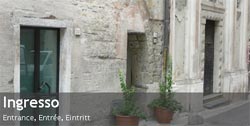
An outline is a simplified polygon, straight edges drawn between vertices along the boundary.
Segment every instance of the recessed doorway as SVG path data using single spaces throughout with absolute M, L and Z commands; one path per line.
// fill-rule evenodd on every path
M 206 22 L 205 29 L 205 56 L 204 73 L 204 96 L 210 95 L 213 94 L 214 80 L 214 54 L 215 48 L 214 50 L 215 40 L 215 26 L 216 22 L 211 20 L 207 20 Z

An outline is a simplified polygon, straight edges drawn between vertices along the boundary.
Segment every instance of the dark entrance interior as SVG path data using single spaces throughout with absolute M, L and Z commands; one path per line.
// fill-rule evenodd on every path
M 145 42 L 146 38 L 145 34 L 141 33 L 130 33 L 128 34 L 127 51 L 127 65 L 126 80 L 128 85 L 132 85 L 137 87 L 141 87 L 143 83 L 147 83 L 144 81 L 146 80 L 142 74 L 143 72 L 145 76 L 146 70 L 145 66 L 146 60 L 146 59 L 144 55 L 145 53 L 146 46 Z
M 136 46 L 138 46 L 137 35 L 137 34 L 133 33 L 135 34 L 128 34 L 127 51 L 127 70 L 126 81 L 128 85 L 134 85 L 136 80 L 136 74 L 137 70 L 136 72 L 137 55 L 137 50 Z
M 127 48 L 127 62 L 126 77 L 126 82 L 128 85 L 132 85 L 133 81 L 132 80 L 133 76 L 132 69 L 132 61 L 133 63 L 132 58 L 132 54 L 133 56 L 132 52 L 132 48 L 131 50 L 129 43 L 130 44 L 128 39 Z M 128 38 L 130 37 L 129 35 Z
M 208 20 L 206 21 L 205 32 L 205 59 L 204 82 L 204 96 L 209 95 L 213 93 L 213 82 L 214 60 L 214 44 L 215 38 L 214 40 L 215 34 L 215 21 Z

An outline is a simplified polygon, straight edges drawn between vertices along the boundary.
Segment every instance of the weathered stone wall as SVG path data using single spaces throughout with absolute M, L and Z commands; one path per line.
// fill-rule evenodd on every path
M 1 45 L 0 50 L 2 57 L 0 61 L 0 73 L 1 78 L 0 81 L 1 85 L 0 91 L 14 92 L 14 84 L 13 80 L 14 76 L 15 52 L 15 44 L 13 41 L 13 31 L 13 19 L 22 18 L 36 18 L 41 19 L 46 18 L 50 18 L 58 20 L 66 20 L 73 23 L 72 29 L 77 28 L 81 30 L 81 36 L 74 36 L 71 43 L 72 47 L 71 58 L 66 60 L 71 60 L 71 92 L 94 91 L 119 91 L 119 81 L 117 75 L 118 70 L 121 69 L 126 73 L 127 37 L 128 33 L 135 32 L 145 34 L 146 38 L 145 42 L 143 44 L 148 48 L 139 56 L 148 59 L 144 62 L 140 62 L 140 64 L 147 68 L 147 73 L 142 71 L 141 78 L 149 78 L 147 79 L 141 79 L 140 83 L 145 84 L 145 83 L 149 84 L 154 82 L 158 82 L 161 74 L 161 53 L 163 22 L 163 0 L 154 1 L 148 0 L 127 0 L 123 1 L 117 0 L 106 1 L 96 0 L 87 1 L 75 0 L 68 0 L 64 1 L 54 0 L 55 1 L 47 0 L 41 2 L 28 0 L 20 1 L 15 1 L 1 0 L 0 4 L 1 8 L 0 13 L 1 13 L 0 30 Z M 158 33 L 157 42 L 153 44 L 153 32 Z
M 0 12 L 0 23 L 1 21 L 0 30 L 0 45 L 1 43 L 0 51 L 1 55 L 0 66 L 0 78 L 1 76 L 0 83 L 0 89 L 3 93 L 4 91 L 6 92 L 13 91 L 14 87 L 13 85 L 14 71 L 14 45 L 12 35 L 13 37 L 13 31 L 11 21 L 12 14 L 10 10 L 13 8 L 9 2 L 7 1 L 1 1 L 0 4 L 1 7 Z
M 33 0 L 0 0 L 0 53 L 1 57 L 0 64 L 0 92 L 14 92 L 19 90 L 19 83 L 14 80 L 21 74 L 14 72 L 19 64 L 17 61 L 19 54 L 18 49 L 20 48 L 18 43 L 19 39 L 17 36 L 20 26 L 15 27 L 18 23 L 14 22 L 20 18 L 29 20 L 40 19 L 46 20 L 65 21 L 70 22 L 70 25 L 65 28 L 69 35 L 65 36 L 65 29 L 62 29 L 61 37 L 64 36 L 62 41 L 67 41 L 68 44 L 62 46 L 70 46 L 70 50 L 61 50 L 63 58 L 68 57 L 70 59 L 61 59 L 60 63 L 71 66 L 69 74 L 59 76 L 69 78 L 67 82 L 66 90 L 70 92 L 119 92 L 120 88 L 118 74 L 119 69 L 126 72 L 128 34 L 133 33 L 143 34 L 145 36 L 139 45 L 144 49 L 138 56 L 138 83 L 143 85 L 148 84 L 152 85 L 161 81 L 163 32 L 163 20 L 164 0 L 76 0 L 45 0 L 41 1 Z M 102 124 L 109 123 L 106 119 L 110 113 L 101 113 L 99 119 Z M 66 66 L 61 66 L 60 73 L 67 73 L 65 69 L 69 70 Z M 80 35 L 75 35 L 74 30 L 80 30 Z M 153 37 L 154 32 L 158 35 Z
M 185 45 L 184 47 L 185 41 L 185 37 L 182 36 L 185 36 L 185 30 L 186 22 L 185 18 L 186 18 L 185 14 L 187 9 L 186 8 L 187 4 L 185 0 L 177 0 L 175 4 L 175 17 L 173 21 L 174 21 L 175 25 L 175 30 L 174 35 L 175 33 L 174 41 L 172 42 L 174 46 L 172 50 L 173 52 L 173 71 L 174 79 L 177 81 L 181 80 L 185 80 L 186 73 L 184 72 L 185 68 L 185 62 L 184 64 L 185 56 Z
M 133 33 L 129 34 L 128 39 L 130 51 L 132 60 L 133 60 L 131 65 L 132 69 L 134 72 L 133 78 L 135 79 L 134 81 L 134 85 L 142 85 L 147 86 L 144 84 L 152 84 L 155 82 L 159 82 L 160 79 L 161 81 L 162 58 L 162 54 L 163 36 L 163 22 L 161 21 L 150 21 L 148 25 L 149 27 L 147 28 L 145 33 L 141 34 Z M 152 37 L 154 32 L 158 35 L 157 36 L 156 38 Z M 156 32 L 159 31 L 161 32 Z

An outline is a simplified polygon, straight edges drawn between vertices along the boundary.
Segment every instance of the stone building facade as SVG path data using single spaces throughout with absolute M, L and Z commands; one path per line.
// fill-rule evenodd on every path
M 120 88 L 118 74 L 119 69 L 125 72 L 128 84 L 132 84 L 146 92 L 153 92 L 157 91 L 158 84 L 162 81 L 164 73 L 164 40 L 170 41 L 170 52 L 173 63 L 174 91 L 185 93 L 196 93 L 200 95 L 182 97 L 180 101 L 184 104 L 185 111 L 203 111 L 203 101 L 209 96 L 214 98 L 213 94 L 232 93 L 230 92 L 238 93 L 247 92 L 248 86 L 247 53 L 248 29 L 248 0 L 139 0 L 43 0 L 42 2 L 34 0 L 0 0 L 0 53 L 1 57 L 0 64 L 0 92 L 21 92 L 20 75 L 21 71 L 22 55 L 20 39 L 22 38 L 22 27 L 50 28 L 59 30 L 59 53 L 58 92 L 120 92 Z M 225 99 L 231 100 L 231 96 Z
M 248 1 L 246 0 L 175 0 L 174 4 L 171 5 L 174 6 L 171 22 L 173 22 L 171 34 L 172 34 L 171 38 L 172 48 L 174 76 L 176 83 L 176 88 L 177 92 L 186 92 L 201 93 L 202 95 L 191 97 L 188 105 L 195 106 L 195 111 L 202 111 L 204 101 L 215 98 L 219 95 L 231 94 L 228 96 L 222 96 L 229 101 L 234 101 L 231 93 L 243 93 L 248 91 L 247 52 L 247 44 L 248 10 Z

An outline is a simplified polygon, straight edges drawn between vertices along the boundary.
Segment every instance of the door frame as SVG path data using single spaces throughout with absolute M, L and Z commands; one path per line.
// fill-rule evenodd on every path
M 59 93 L 63 93 L 70 92 L 71 86 L 71 80 L 70 82 L 71 74 L 71 51 L 73 35 L 72 36 L 73 29 L 73 25 L 72 21 L 64 20 L 58 20 L 31 18 L 16 18 L 14 17 L 12 22 L 14 22 L 13 27 L 14 28 L 13 37 L 15 48 L 15 54 L 14 79 L 14 93 L 20 93 L 20 31 L 21 27 L 35 27 L 56 28 L 60 29 L 60 37 L 59 35 L 60 40 L 60 44 L 59 46 L 60 50 L 59 55 L 60 53 L 59 62 L 60 62 L 59 67 L 59 89 Z
M 201 19 L 201 24 L 200 28 L 201 32 L 200 37 L 200 49 L 201 49 L 200 53 L 201 55 L 200 60 L 202 67 L 202 76 L 204 82 L 204 74 L 205 54 L 205 35 L 206 21 L 208 20 L 215 21 L 215 33 L 214 46 L 215 44 L 214 53 L 214 63 L 213 82 L 213 93 L 220 94 L 223 92 L 224 84 L 224 79 L 223 75 L 224 67 L 224 63 L 222 59 L 224 58 L 225 47 L 226 45 L 224 35 L 225 35 L 224 30 L 224 26 L 225 26 L 224 22 L 224 18 L 225 10 L 223 9 L 214 9 L 214 7 L 213 6 L 209 6 L 205 4 L 202 4 Z M 204 83 L 203 81 L 203 89 L 201 90 L 204 90 Z M 211 11 L 211 10 L 215 10 L 212 12 Z M 211 12 L 211 13 L 207 13 L 207 12 Z
M 14 60 L 15 58 L 14 65 L 14 82 L 14 88 L 13 92 L 17 94 L 15 97 L 17 99 L 21 97 L 17 93 L 20 93 L 20 36 L 21 26 L 32 27 L 41 27 L 52 28 L 56 28 L 60 29 L 60 44 L 59 46 L 60 50 L 59 55 L 60 53 L 59 62 L 60 62 L 59 67 L 59 83 L 58 87 L 59 93 L 67 93 L 71 92 L 71 54 L 72 42 L 74 37 L 72 33 L 73 33 L 73 22 L 69 20 L 46 19 L 18 17 L 14 15 L 12 19 L 13 33 L 13 38 L 15 49 Z M 64 115 L 69 113 L 70 111 L 70 97 L 66 97 L 60 98 L 60 96 L 59 95 L 60 100 L 64 101 L 68 101 L 60 104 L 64 105 L 59 107 L 59 115 Z M 61 125 L 66 126 L 70 126 L 70 124 L 66 122 L 59 122 L 59 126 Z M 20 115 L 20 111 L 14 111 L 15 116 L 16 115 Z M 16 122 L 14 126 L 20 126 L 20 122 Z
M 209 95 L 217 94 L 221 94 L 223 90 L 224 83 L 222 82 L 224 81 L 223 78 L 222 74 L 224 69 L 223 64 L 224 66 L 224 62 L 221 60 L 219 59 L 223 59 L 224 55 L 224 38 L 222 33 L 224 29 L 223 28 L 223 21 L 221 20 L 211 18 L 203 17 L 202 28 L 203 26 L 204 33 L 202 33 L 202 41 L 203 39 L 202 46 L 203 50 L 202 54 L 204 57 L 204 61 L 202 61 L 202 65 L 204 65 L 203 74 L 203 82 L 204 80 L 205 66 L 205 40 L 206 42 L 205 35 L 206 34 L 205 32 L 207 20 L 210 20 L 215 22 L 214 43 L 214 59 L 213 64 L 214 62 L 213 71 L 213 84 L 212 91 L 213 93 Z M 203 91 L 205 87 L 204 86 L 204 82 L 203 83 Z

